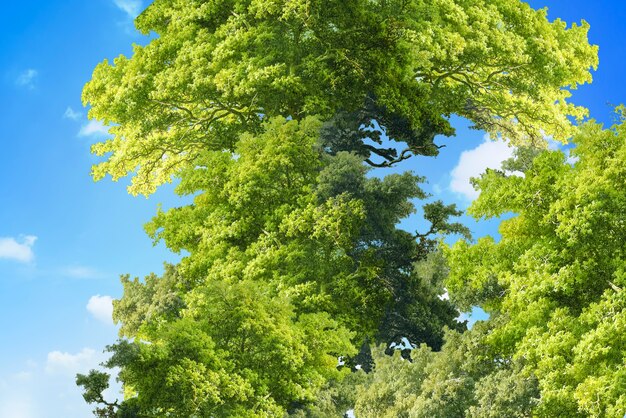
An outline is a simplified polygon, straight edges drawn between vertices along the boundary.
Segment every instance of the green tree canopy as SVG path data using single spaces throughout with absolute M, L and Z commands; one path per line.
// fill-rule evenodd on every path
M 461 306 L 479 304 L 489 311 L 496 326 L 486 339 L 499 355 L 524 364 L 525 374 L 537 376 L 542 398 L 534 414 L 540 417 L 622 417 L 626 408 L 625 340 L 626 226 L 624 219 L 626 211 L 626 130 L 620 108 L 620 121 L 609 130 L 592 121 L 583 125 L 575 138 L 570 160 L 560 151 L 521 151 L 508 167 L 522 170 L 524 176 L 510 176 L 499 170 L 490 170 L 475 182 L 482 192 L 469 210 L 476 217 L 500 216 L 511 212 L 517 215 L 500 224 L 501 241 L 497 242 L 490 238 L 482 238 L 474 245 L 461 241 L 447 251 L 451 269 L 447 285 L 453 300 Z
M 489 170 L 474 182 L 481 194 L 469 209 L 475 217 L 496 217 L 510 215 L 500 225 L 501 240 L 482 238 L 475 243 L 461 241 L 444 249 L 450 270 L 444 281 L 455 304 L 465 309 L 478 305 L 486 309 L 491 316 L 463 334 L 447 331 L 442 351 L 436 352 L 424 345 L 410 352 L 411 362 L 400 356 L 382 356 L 383 346 L 374 352 L 375 368 L 372 373 L 336 383 L 326 392 L 341 405 L 353 407 L 358 418 L 391 417 L 483 418 L 488 417 L 601 417 L 622 418 L 626 407 L 625 352 L 626 284 L 626 223 L 626 129 L 620 108 L 620 121 L 608 130 L 591 120 L 581 127 L 569 156 L 562 152 L 520 148 L 513 159 L 505 162 L 502 170 Z M 339 411 L 331 411 L 325 398 L 320 398 L 312 411 L 325 408 L 329 416 L 339 416 Z
M 458 233 L 469 239 L 468 229 L 450 219 L 461 214 L 454 206 L 438 201 L 424 203 L 422 233 L 401 230 L 397 223 L 414 212 L 416 203 L 429 197 L 419 186 L 424 179 L 412 173 L 381 175 L 371 167 L 388 167 L 414 154 L 437 155 L 436 134 L 453 135 L 449 120 L 452 113 L 469 118 L 476 127 L 519 144 L 539 144 L 545 134 L 564 141 L 574 132 L 569 117 L 583 117 L 586 111 L 567 102 L 571 90 L 591 80 L 589 71 L 597 65 L 597 49 L 587 43 L 587 24 L 569 27 L 516 0 L 282 1 L 250 0 L 157 0 L 135 21 L 142 33 L 154 35 L 146 46 L 135 46 L 133 55 L 98 65 L 82 96 L 91 118 L 104 121 L 113 137 L 93 146 L 93 152 L 105 158 L 93 168 L 93 178 L 133 176 L 129 193 L 150 195 L 159 185 L 177 179 L 176 193 L 192 197 L 194 203 L 158 213 L 145 227 L 150 237 L 185 255 L 180 263 L 142 281 L 123 276 L 124 296 L 114 303 L 114 317 L 121 325 L 119 342 L 109 347 L 112 356 L 106 365 L 119 368 L 125 391 L 124 400 L 107 404 L 101 396 L 107 374 L 96 371 L 78 378 L 88 402 L 101 404 L 101 416 L 182 417 L 262 417 L 324 413 L 337 396 L 350 403 L 342 382 L 360 379 L 336 367 L 339 355 L 351 366 L 367 361 L 367 344 L 387 344 L 408 338 L 411 343 L 429 345 L 421 351 L 426 363 L 443 344 L 445 327 L 463 332 L 455 306 L 440 298 L 447 270 L 437 246 L 439 236 Z
M 537 404 L 539 393 L 537 382 L 533 376 L 525 374 L 519 365 L 497 357 L 493 349 L 484 340 L 493 327 L 489 324 L 478 324 L 472 330 L 462 334 L 447 332 L 446 343 L 441 351 L 434 352 L 424 344 L 411 352 L 411 362 L 397 355 L 385 356 L 380 349 L 375 352 L 376 368 L 374 372 L 360 378 L 353 386 L 355 393 L 353 401 L 356 416 L 360 418 L 451 418 L 455 417 L 480 418 L 531 418 L 533 407 Z
M 442 256 L 434 252 L 438 234 L 468 233 L 464 227 L 448 220 L 461 212 L 438 201 L 424 204 L 426 234 L 414 234 L 398 229 L 396 223 L 416 210 L 411 200 L 428 197 L 418 185 L 424 179 L 408 173 L 369 178 L 362 157 L 344 152 L 329 156 L 319 143 L 322 123 L 312 117 L 298 121 L 273 118 L 264 123 L 260 135 L 244 134 L 233 153 L 206 151 L 198 161 L 199 166 L 182 170 L 177 193 L 193 195 L 193 204 L 158 213 L 146 229 L 155 240 L 163 240 L 170 249 L 188 253 L 177 266 L 168 266 L 162 278 L 152 274 L 142 281 L 123 276 L 124 296 L 114 303 L 114 319 L 121 324 L 120 335 L 125 338 L 108 349 L 113 355 L 107 366 L 118 368 L 127 393 L 120 408 L 136 408 L 146 416 L 280 416 L 286 412 L 296 413 L 314 402 L 329 381 L 341 381 L 350 370 L 337 371 L 338 356 L 355 366 L 357 349 L 365 341 L 390 343 L 404 338 L 440 349 L 445 325 L 462 331 L 466 326 L 455 321 L 458 312 L 450 303 L 437 297 L 443 292 Z M 88 392 L 93 389 L 87 376 L 81 378 Z M 101 375 L 94 371 L 92 382 Z
M 264 117 L 282 116 L 299 120 L 314 114 L 327 123 L 329 151 L 352 151 L 364 156 L 373 164 L 386 165 L 414 154 L 435 155 L 434 135 L 454 133 L 447 118 L 453 113 L 467 118 L 495 137 L 501 135 L 517 143 L 537 142 L 546 134 L 564 142 L 573 132 L 568 116 L 581 117 L 586 111 L 567 102 L 571 89 L 592 80 L 589 70 L 597 65 L 597 48 L 587 44 L 587 23 L 570 27 L 560 20 L 548 21 L 545 10 L 536 11 L 518 0 L 349 0 L 157 0 L 137 18 L 136 25 L 144 34 L 157 34 L 146 46 L 135 46 L 132 57 L 121 56 L 98 65 L 82 96 L 85 104 L 91 106 L 89 116 L 108 125 L 113 138 L 93 146 L 93 152 L 107 159 L 94 167 L 93 175 L 97 180 L 109 174 L 116 180 L 134 172 L 130 193 L 149 194 L 183 168 L 196 166 L 196 159 L 207 150 L 234 150 L 242 132 L 258 132 Z M 379 146 L 382 133 L 407 145 L 406 151 Z M 374 144 L 362 140 L 369 136 Z

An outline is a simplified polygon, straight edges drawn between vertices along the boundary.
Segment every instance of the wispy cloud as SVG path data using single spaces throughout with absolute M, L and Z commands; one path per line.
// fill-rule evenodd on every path
M 566 156 L 567 154 L 567 158 L 566 162 L 571 165 L 573 165 L 577 163 L 579 161 L 579 157 L 578 156 L 574 156 L 570 154 L 569 150 L 567 150 Z
M 15 81 L 16 86 L 32 89 L 35 87 L 35 82 L 38 75 L 38 71 L 34 69 L 27 69 L 18 75 Z
M 106 324 L 111 325 L 113 324 L 112 314 L 113 312 L 113 307 L 112 303 L 113 299 L 111 296 L 107 296 L 95 295 L 90 298 L 88 302 L 86 307 L 89 313 L 95 317 L 98 320 Z
M 6 259 L 24 263 L 31 262 L 34 258 L 34 253 L 32 249 L 38 237 L 31 235 L 19 237 L 19 240 L 11 237 L 0 237 L 0 259 Z
M 480 191 L 474 190 L 469 178 L 478 177 L 488 169 L 500 169 L 503 161 L 512 157 L 515 150 L 515 147 L 510 147 L 502 141 L 492 141 L 486 134 L 483 143 L 473 149 L 462 152 L 460 156 L 459 161 L 452 171 L 449 189 L 468 200 L 471 201 L 478 197 Z M 564 152 L 568 163 L 572 165 L 578 161 L 578 157 L 571 155 L 571 149 L 567 145 L 554 140 L 549 136 L 545 137 L 547 149 L 553 151 L 559 151 Z M 508 173 L 510 174 L 523 176 L 523 173 L 518 172 Z
M 102 121 L 98 120 L 90 120 L 85 123 L 83 123 L 78 132 L 76 136 L 83 137 L 94 137 L 98 138 L 106 136 L 110 136 L 108 131 L 110 127 L 105 125 Z M 71 107 L 67 107 L 67 108 L 63 115 L 63 118 L 68 119 L 75 121 L 79 121 L 83 116 L 83 112 L 76 111 Z
M 36 413 L 32 405 L 33 401 L 30 397 L 26 396 L 13 396 L 9 399 L 2 399 L 2 403 L 0 407 L 0 417 L 23 418 L 36 418 Z
M 450 190 L 460 195 L 469 200 L 473 200 L 477 198 L 480 193 L 472 187 L 470 180 L 471 178 L 480 176 L 488 168 L 495 169 L 499 169 L 503 161 L 512 157 L 514 149 L 501 141 L 493 141 L 486 135 L 483 142 L 476 148 L 462 152 L 460 156 L 459 161 L 451 173 Z
M 85 266 L 77 265 L 71 265 L 62 269 L 62 274 L 69 277 L 79 279 L 97 279 L 105 277 L 105 274 L 93 268 Z
M 86 374 L 107 359 L 108 355 L 97 349 L 87 347 L 76 351 L 51 351 L 47 353 L 40 365 L 30 361 L 17 372 L 8 372 L 4 374 L 0 370 L 0 418 L 82 417 L 93 416 L 91 412 L 93 406 L 86 403 L 81 394 L 81 389 L 76 386 L 75 381 L 76 372 Z M 106 370 L 113 375 L 109 382 L 111 386 L 103 392 L 105 399 L 113 401 L 120 396 L 121 386 L 115 379 L 118 370 Z M 11 369 L 18 365 L 12 364 Z
M 91 120 L 86 124 L 81 127 L 78 134 L 79 137 L 100 137 L 109 135 L 108 130 L 109 128 L 100 121 L 95 120 Z
M 134 18 L 139 15 L 142 9 L 142 2 L 139 0 L 114 0 L 115 5 L 122 10 L 128 15 L 132 18 Z
M 71 107 L 67 107 L 67 108 L 63 115 L 64 118 L 74 120 L 78 120 L 82 117 L 83 113 L 78 111 L 73 110 Z
M 55 373 L 73 375 L 80 372 L 84 373 L 90 369 L 97 366 L 101 357 L 94 349 L 89 348 L 85 348 L 75 354 L 58 351 L 53 351 L 48 353 L 45 369 L 47 373 L 53 374 Z

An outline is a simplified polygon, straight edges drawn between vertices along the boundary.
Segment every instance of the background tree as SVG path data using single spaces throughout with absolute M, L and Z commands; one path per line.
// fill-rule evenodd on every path
M 464 334 L 448 331 L 442 350 L 436 353 L 424 345 L 410 353 L 411 362 L 399 356 L 382 356 L 383 347 L 375 351 L 375 370 L 356 383 L 350 382 L 357 393 L 350 399 L 358 417 L 596 417 L 622 417 L 626 401 L 623 366 L 624 362 L 625 271 L 626 205 L 626 131 L 621 107 L 618 124 L 607 130 L 592 120 L 581 127 L 569 158 L 563 152 L 519 148 L 514 159 L 504 162 L 502 170 L 490 170 L 474 181 L 481 194 L 469 209 L 476 218 L 516 214 L 500 224 L 501 239 L 483 238 L 474 244 L 463 241 L 445 249 L 451 272 L 444 280 L 452 299 L 464 310 L 478 304 L 487 310 L 491 317 Z
M 411 362 L 398 355 L 386 356 L 380 348 L 375 353 L 376 369 L 356 385 L 355 416 L 364 418 L 385 417 L 444 418 L 461 417 L 482 418 L 495 417 L 531 417 L 533 408 L 538 400 L 538 385 L 533 376 L 523 374 L 518 364 L 505 361 L 494 361 L 494 350 L 483 341 L 490 330 L 490 324 L 477 324 L 472 330 L 462 334 L 451 331 L 446 334 L 446 343 L 441 351 L 434 352 L 424 344 L 411 352 Z
M 508 167 L 522 170 L 524 176 L 512 176 L 498 170 L 490 170 L 475 182 L 482 192 L 469 211 L 476 217 L 491 217 L 513 212 L 516 216 L 500 223 L 501 240 L 496 243 L 492 238 L 483 238 L 474 245 L 461 241 L 447 251 L 451 269 L 447 285 L 453 300 L 463 307 L 478 303 L 490 312 L 493 331 L 483 339 L 503 358 L 516 362 L 523 361 L 523 373 L 537 377 L 541 396 L 533 416 L 622 417 L 626 407 L 626 389 L 624 377 L 624 295 L 626 259 L 624 243 L 626 232 L 624 217 L 626 210 L 626 132 L 620 107 L 618 124 L 606 130 L 593 121 L 586 123 L 575 137 L 570 160 L 560 151 L 518 152 L 517 159 L 508 163 Z

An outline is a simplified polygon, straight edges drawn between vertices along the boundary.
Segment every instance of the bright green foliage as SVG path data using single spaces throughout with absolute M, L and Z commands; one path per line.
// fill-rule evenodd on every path
M 146 228 L 154 240 L 163 240 L 171 250 L 188 252 L 178 266 L 167 266 L 163 277 L 149 276 L 143 281 L 123 277 L 124 296 L 114 303 L 114 319 L 121 323 L 120 336 L 128 338 L 109 348 L 113 356 L 106 366 L 118 368 L 127 394 L 123 406 L 136 408 L 145 416 L 241 416 L 260 417 L 313 412 L 308 407 L 334 382 L 340 383 L 349 370 L 337 371 L 337 358 L 342 355 L 351 364 L 363 340 L 388 343 L 403 338 L 441 348 L 444 326 L 465 328 L 454 320 L 458 313 L 448 301 L 439 300 L 445 270 L 441 254 L 434 253 L 436 234 L 468 233 L 461 225 L 447 221 L 460 212 L 439 202 L 425 204 L 426 233 L 415 235 L 397 228 L 398 221 L 415 211 L 410 199 L 428 197 L 418 186 L 422 179 L 409 173 L 390 175 L 382 179 L 369 177 L 362 158 L 345 152 L 330 157 L 318 144 L 321 125 L 314 117 L 299 121 L 273 118 L 264 123 L 260 135 L 244 134 L 233 153 L 206 151 L 196 166 L 182 171 L 177 193 L 194 195 L 193 204 L 159 213 Z
M 418 185 L 424 179 L 408 173 L 377 177 L 368 172 L 368 167 L 388 167 L 415 154 L 437 155 L 436 134 L 453 135 L 448 119 L 453 113 L 469 118 L 478 127 L 517 143 L 539 143 L 546 133 L 564 142 L 574 130 L 567 116 L 582 117 L 586 111 L 566 102 L 571 90 L 591 80 L 589 70 L 597 64 L 596 48 L 587 44 L 587 25 L 569 27 L 516 0 L 157 0 L 135 21 L 141 32 L 156 34 L 146 46 L 135 46 L 133 55 L 98 65 L 82 96 L 91 117 L 109 125 L 113 139 L 93 145 L 93 153 L 106 158 L 92 170 L 94 178 L 133 176 L 129 193 L 150 195 L 160 184 L 177 179 L 177 194 L 194 197 L 190 205 L 161 212 L 145 227 L 150 237 L 185 255 L 180 263 L 142 281 L 123 276 L 124 296 L 114 304 L 114 317 L 121 325 L 121 341 L 111 347 L 110 367 L 119 367 L 126 398 L 119 404 L 107 404 L 101 396 L 103 373 L 95 371 L 79 378 L 88 402 L 103 404 L 101 416 L 182 417 L 231 417 L 327 416 L 356 401 L 345 385 L 366 380 L 361 374 L 348 375 L 348 368 L 368 362 L 368 343 L 387 344 L 405 339 L 440 350 L 446 326 L 463 332 L 452 303 L 440 299 L 447 270 L 436 248 L 441 235 L 460 234 L 470 238 L 466 227 L 448 220 L 461 212 L 436 200 L 423 206 L 425 223 L 416 234 L 398 229 L 398 222 L 414 212 L 414 200 L 428 198 Z M 420 348 L 421 363 L 432 365 L 420 387 L 423 411 L 453 415 L 470 408 L 488 408 L 490 394 L 517 383 L 518 368 L 496 369 L 504 376 L 482 392 L 453 382 L 440 386 L 443 371 L 461 367 L 473 337 L 465 339 L 451 331 L 450 358 Z M 487 372 L 470 364 L 465 368 L 479 380 L 496 367 L 485 359 Z M 346 371 L 336 370 L 338 355 L 347 358 Z M 515 402 L 505 397 L 502 411 Z M 456 403 L 444 405 L 451 395 Z
M 164 306 L 160 295 L 177 293 L 175 287 L 181 284 L 170 280 L 175 273 L 173 267 L 169 267 L 163 279 L 148 277 L 144 286 L 138 281 L 125 282 L 124 298 L 116 302 L 115 317 L 123 323 L 122 334 L 139 340 L 134 345 L 123 341 L 109 349 L 115 354 L 108 363 L 108 367 L 121 367 L 120 377 L 128 388 L 139 395 L 133 400 L 152 416 L 238 416 L 261 416 L 265 413 L 279 414 L 281 408 L 274 403 L 287 404 L 293 399 L 306 400 L 312 398 L 316 389 L 329 377 L 338 374 L 334 370 L 338 354 L 352 354 L 351 334 L 323 313 L 295 314 L 288 300 L 262 284 L 245 281 L 230 283 L 216 281 L 197 288 L 186 296 L 187 303 L 184 310 Z M 143 325 L 132 330 L 133 320 Z
M 347 411 L 353 408 L 356 398 L 356 388 L 368 381 L 369 377 L 364 371 L 360 370 L 349 374 L 345 376 L 341 380 L 335 379 L 329 380 L 320 393 L 314 403 L 308 405 L 303 409 L 299 409 L 287 415 L 287 417 L 294 418 L 345 418 Z
M 136 397 L 130 399 L 145 414 L 152 416 L 188 417 L 193 416 L 280 416 L 284 406 L 295 400 L 305 401 L 313 398 L 316 389 L 332 376 L 341 377 L 334 367 L 337 361 L 331 353 L 351 353 L 350 334 L 324 313 L 301 314 L 297 318 L 289 303 L 258 284 L 243 281 L 234 284 L 212 283 L 197 289 L 181 319 L 159 324 L 145 322 L 133 343 L 123 341 L 109 349 L 115 354 L 107 363 L 107 367 L 121 367 L 120 378 L 124 381 L 127 391 L 136 392 Z
M 490 312 L 490 318 L 463 334 L 448 332 L 442 350 L 436 353 L 424 346 L 410 352 L 412 363 L 398 356 L 383 356 L 381 348 L 375 354 L 376 369 L 356 384 L 356 393 L 352 400 L 357 417 L 439 417 L 443 418 L 530 417 L 601 417 L 622 418 L 626 407 L 625 352 L 626 319 L 626 223 L 626 130 L 620 108 L 620 123 L 607 130 L 592 121 L 583 125 L 574 139 L 573 159 L 568 160 L 562 152 L 523 148 L 499 170 L 490 170 L 474 182 L 482 193 L 469 209 L 475 216 L 493 217 L 513 213 L 513 217 L 502 222 L 500 227 L 501 241 L 484 238 L 473 244 L 461 241 L 445 251 L 451 272 L 444 281 L 452 299 L 463 309 L 479 304 Z M 516 170 L 524 175 L 507 174 Z
M 288 291 L 300 311 L 328 311 L 360 335 L 393 340 L 404 336 L 416 341 L 426 341 L 434 347 L 441 346 L 441 324 L 426 319 L 427 315 L 449 322 L 456 314 L 449 304 L 438 301 L 439 288 L 429 292 L 420 290 L 421 282 L 413 277 L 412 263 L 427 256 L 434 246 L 433 234 L 466 232 L 465 228 L 446 220 L 460 212 L 438 202 L 426 206 L 427 219 L 432 223 L 432 229 L 417 242 L 412 234 L 395 228 L 398 222 L 415 210 L 409 199 L 427 197 L 417 184 L 421 179 L 408 173 L 388 176 L 383 179 L 365 177 L 367 170 L 361 158 L 345 153 L 332 157 L 322 155 L 315 144 L 317 133 L 314 120 L 306 119 L 301 122 L 273 119 L 265 125 L 265 131 L 259 137 L 245 136 L 236 151 L 236 159 L 221 152 L 208 152 L 203 166 L 183 171 L 178 193 L 196 194 L 193 205 L 160 213 L 147 228 L 155 239 L 163 239 L 168 247 L 176 251 L 185 250 L 191 254 L 181 262 L 180 270 L 185 277 L 209 277 L 213 280 L 263 280 Z M 411 320 L 420 317 L 424 323 Z
M 512 212 L 517 215 L 500 224 L 501 240 L 497 243 L 486 237 L 473 246 L 461 241 L 447 251 L 451 269 L 447 284 L 452 298 L 462 305 L 481 304 L 491 313 L 494 330 L 484 339 L 501 357 L 524 363 L 524 373 L 537 377 L 542 397 L 534 413 L 537 417 L 623 417 L 626 406 L 625 340 L 626 332 L 626 222 L 626 127 L 620 112 L 621 122 L 607 130 L 593 122 L 586 123 L 574 138 L 575 147 L 572 153 L 579 161 L 568 163 L 563 153 L 556 151 L 540 152 L 524 151 L 509 166 L 523 169 L 524 176 L 507 176 L 501 171 L 490 170 L 476 182 L 482 193 L 469 210 L 476 216 L 492 217 Z
M 162 318 L 166 320 L 172 320 L 180 317 L 180 311 L 185 306 L 180 293 L 185 291 L 186 284 L 183 277 L 179 275 L 175 267 L 170 265 L 165 265 L 166 270 L 162 277 L 152 274 L 142 282 L 136 279 L 130 280 L 129 276 L 122 276 L 121 279 L 126 297 L 121 300 L 114 301 L 114 320 L 122 323 L 120 334 L 125 335 L 135 335 L 144 321 L 150 321 L 154 318 Z
M 597 49 L 587 43 L 587 23 L 569 28 L 561 21 L 548 22 L 545 10 L 536 11 L 518 0 L 270 0 L 157 0 L 135 21 L 140 31 L 159 35 L 146 46 L 134 46 L 134 55 L 100 63 L 84 90 L 83 101 L 91 106 L 89 117 L 105 121 L 114 137 L 93 147 L 95 154 L 108 158 L 93 168 L 94 179 L 110 174 L 114 180 L 135 172 L 129 192 L 149 194 L 182 169 L 192 167 L 207 150 L 234 150 L 242 132 L 258 132 L 263 117 L 283 116 L 299 120 L 313 114 L 330 123 L 332 151 L 353 151 L 365 157 L 382 156 L 384 166 L 414 154 L 436 155 L 435 134 L 453 134 L 447 118 L 452 114 L 463 115 L 494 136 L 503 135 L 517 143 L 538 142 L 545 133 L 564 142 L 573 132 L 567 116 L 583 117 L 585 111 L 566 102 L 572 88 L 592 80 L 589 70 L 597 65 Z M 404 152 L 372 146 L 361 141 L 366 136 L 379 142 L 383 132 L 409 146 Z
M 536 379 L 523 373 L 518 365 L 494 357 L 494 351 L 483 341 L 491 328 L 486 324 L 478 324 L 471 331 L 461 334 L 451 331 L 446 334 L 446 343 L 441 351 L 434 352 L 424 344 L 410 353 L 411 361 L 402 357 L 398 351 L 392 356 L 384 355 L 382 346 L 373 352 L 376 366 L 373 372 L 368 374 L 357 374 L 350 380 L 344 380 L 338 388 L 346 391 L 349 387 L 353 392 L 351 399 L 357 418 L 447 418 L 468 417 L 475 418 L 530 417 L 538 396 L 538 387 Z M 341 390 L 335 389 L 332 393 L 341 394 Z M 326 416 L 342 416 L 335 413 Z

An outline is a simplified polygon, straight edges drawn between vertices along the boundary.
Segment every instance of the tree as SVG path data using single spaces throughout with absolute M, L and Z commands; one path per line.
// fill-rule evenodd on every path
M 447 284 L 452 299 L 462 307 L 477 303 L 489 311 L 494 330 L 483 339 L 503 358 L 523 363 L 523 373 L 537 377 L 541 398 L 533 414 L 539 417 L 622 417 L 626 406 L 624 335 L 626 267 L 624 214 L 626 210 L 626 129 L 621 107 L 618 123 L 609 129 L 591 121 L 582 126 L 575 138 L 570 160 L 560 151 L 522 151 L 506 167 L 522 170 L 524 176 L 506 175 L 504 171 L 490 170 L 475 182 L 481 193 L 469 210 L 476 217 L 492 217 L 511 212 L 517 215 L 501 223 L 499 243 L 487 237 L 472 245 L 462 241 L 447 250 L 451 271 Z
M 573 130 L 567 116 L 582 117 L 585 111 L 566 102 L 570 89 L 590 80 L 589 69 L 597 64 L 596 49 L 586 41 L 587 25 L 568 27 L 560 21 L 548 22 L 546 14 L 517 1 L 366 1 L 156 0 L 136 21 L 139 30 L 158 34 L 145 46 L 135 46 L 133 56 L 99 64 L 83 93 L 91 118 L 104 120 L 114 137 L 93 147 L 93 152 L 106 158 L 92 170 L 95 180 L 110 174 L 114 180 L 134 173 L 129 192 L 150 195 L 160 184 L 177 179 L 177 194 L 193 196 L 193 204 L 159 213 L 145 228 L 152 238 L 187 256 L 160 277 L 152 275 L 142 281 L 123 277 L 124 296 L 114 304 L 114 317 L 121 325 L 121 340 L 109 348 L 112 355 L 106 366 L 119 368 L 126 395 L 115 414 L 133 410 L 136 416 L 277 416 L 308 413 L 326 389 L 342 384 L 348 371 L 337 371 L 337 356 L 344 356 L 355 367 L 357 347 L 409 339 L 413 344 L 426 343 L 436 350 L 442 348 L 444 325 L 462 332 L 454 306 L 438 297 L 443 291 L 436 245 L 439 235 L 469 233 L 465 227 L 450 220 L 461 212 L 439 201 L 424 204 L 425 234 L 400 230 L 396 224 L 415 210 L 413 200 L 428 197 L 418 185 L 423 179 L 411 173 L 380 176 L 368 171 L 373 167 L 389 167 L 415 154 L 437 155 L 436 134 L 452 135 L 448 117 L 454 113 L 470 118 L 477 127 L 519 143 L 536 143 L 546 133 L 564 141 Z M 89 394 L 98 393 L 97 374 L 79 380 Z M 90 395 L 88 401 L 103 403 L 103 398 Z
M 525 148 L 516 149 L 514 158 L 505 162 L 501 170 L 489 170 L 474 182 L 481 195 L 469 208 L 475 217 L 490 217 L 515 214 L 500 224 L 501 241 L 485 237 L 473 244 L 462 240 L 444 250 L 450 271 L 443 279 L 453 301 L 464 310 L 478 304 L 489 312 L 490 317 L 463 334 L 448 330 L 441 352 L 434 352 L 424 344 L 407 356 L 383 356 L 384 346 L 375 350 L 375 371 L 358 379 L 345 381 L 329 392 L 341 399 L 347 386 L 355 392 L 349 400 L 358 417 L 556 417 L 622 417 L 625 406 L 624 365 L 625 259 L 626 167 L 626 128 L 620 107 L 618 124 L 607 130 L 592 120 L 581 127 L 569 157 L 562 152 Z

